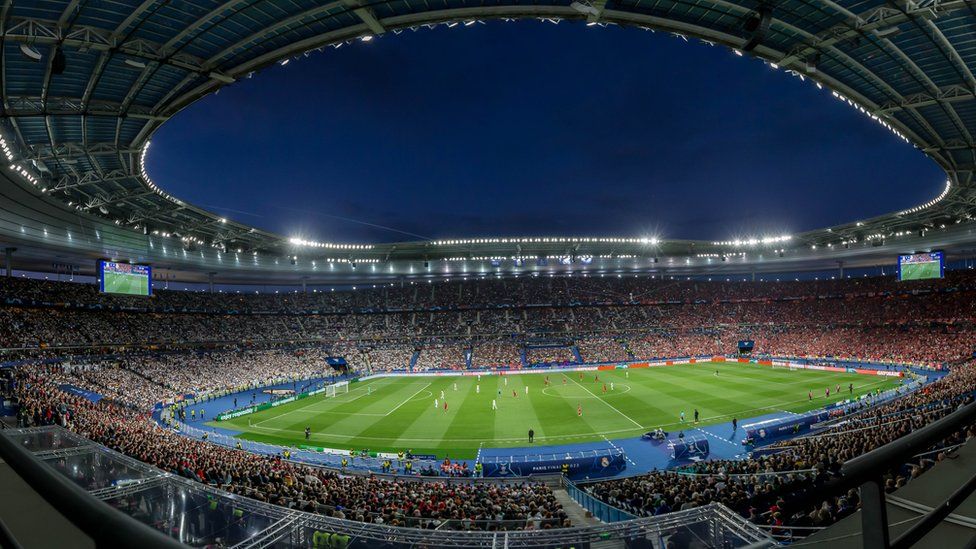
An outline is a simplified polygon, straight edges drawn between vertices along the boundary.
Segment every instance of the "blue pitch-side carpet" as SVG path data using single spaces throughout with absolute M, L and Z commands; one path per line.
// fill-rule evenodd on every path
M 667 441 L 656 441 L 644 440 L 639 437 L 633 437 L 591 442 L 546 446 L 533 446 L 518 448 L 485 448 L 480 451 L 481 458 L 496 457 L 522 456 L 540 454 L 564 454 L 607 449 L 611 447 L 622 449 L 626 455 L 627 469 L 620 475 L 627 476 L 689 464 L 691 460 L 671 461 L 671 452 Z M 740 442 L 746 436 L 742 425 L 761 420 L 786 417 L 786 412 L 761 416 L 740 421 L 737 431 L 733 434 L 731 422 L 699 427 L 689 421 L 684 430 L 685 437 L 704 436 L 708 438 L 710 449 L 709 459 L 731 459 L 739 457 L 748 451 Z M 679 431 L 669 431 L 668 440 L 677 441 Z
M 288 382 L 223 396 L 211 401 L 197 403 L 187 408 L 187 424 L 202 429 L 231 436 L 236 436 L 240 431 L 204 425 L 208 421 L 212 421 L 218 414 L 235 409 L 234 398 L 238 399 L 236 408 L 241 408 L 254 404 L 261 404 L 272 400 L 273 395 L 263 392 L 268 390 L 279 389 L 289 389 L 298 391 L 307 390 L 311 387 L 316 387 L 339 380 L 342 378 L 317 378 L 295 382 Z M 191 417 L 190 410 L 196 410 L 196 419 Z M 154 413 L 154 419 L 159 419 L 159 411 Z

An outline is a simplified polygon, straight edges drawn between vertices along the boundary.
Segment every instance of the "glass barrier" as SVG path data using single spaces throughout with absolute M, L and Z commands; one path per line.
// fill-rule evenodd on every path
M 730 548 L 776 546 L 772 537 L 719 503 L 655 517 L 639 518 L 596 501 L 574 485 L 567 484 L 567 490 L 604 523 L 595 526 L 559 528 L 530 519 L 523 521 L 444 521 L 404 517 L 400 526 L 325 516 L 335 511 L 324 508 L 316 515 L 226 492 L 214 487 L 165 472 L 53 426 L 0 431 L 0 435 L 21 441 L 60 473 L 115 508 L 189 546 L 215 546 L 293 548 L 426 547 L 487 547 L 584 548 L 603 541 L 629 547 L 699 546 Z
M 568 494 L 585 509 L 602 522 L 610 523 L 636 519 L 637 516 L 603 502 L 595 498 L 583 490 L 567 479 L 565 482 L 565 487 Z

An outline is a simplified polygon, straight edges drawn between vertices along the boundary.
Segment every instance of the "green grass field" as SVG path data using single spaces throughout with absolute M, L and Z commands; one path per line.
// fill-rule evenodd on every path
M 104 291 L 107 293 L 113 293 L 135 295 L 148 295 L 149 291 L 149 281 L 147 276 L 143 275 L 107 272 L 104 273 Z
M 411 449 L 416 453 L 429 453 L 457 458 L 474 458 L 479 447 L 527 446 L 527 429 L 534 428 L 537 444 L 552 445 L 637 436 L 657 427 L 672 428 L 679 424 L 679 414 L 683 409 L 690 422 L 695 408 L 700 410 L 703 425 L 730 421 L 733 416 L 741 420 L 777 411 L 802 412 L 825 405 L 824 388 L 831 387 L 831 402 L 848 398 L 847 383 L 854 383 L 855 395 L 899 385 L 897 378 L 810 371 L 795 371 L 735 363 L 703 363 L 668 367 L 591 372 L 560 374 L 548 374 L 552 385 L 545 387 L 546 373 L 482 377 L 480 384 L 473 376 L 378 378 L 351 384 L 348 392 L 331 398 L 319 395 L 228 421 L 207 424 L 241 431 L 241 438 L 286 445 L 310 444 L 316 446 L 393 451 Z M 306 425 L 313 429 L 309 443 L 303 439 Z M 442 390 L 449 404 L 448 412 L 443 410 Z M 843 387 L 842 395 L 833 394 L 838 383 Z M 497 400 L 498 411 L 491 410 L 491 399 Z M 807 391 L 814 391 L 814 401 L 808 401 Z M 583 417 L 577 417 L 577 405 L 583 408 Z
M 941 270 L 939 262 L 935 261 L 934 262 L 914 263 L 909 263 L 901 265 L 901 280 L 920 280 L 925 279 L 940 278 Z

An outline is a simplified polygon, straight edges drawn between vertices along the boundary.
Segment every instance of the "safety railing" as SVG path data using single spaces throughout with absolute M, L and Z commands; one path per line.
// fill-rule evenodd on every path
M 592 496 L 584 490 L 571 481 L 566 479 L 564 485 L 568 495 L 582 507 L 600 521 L 607 523 L 619 522 L 639 518 L 635 515 L 606 503 Z

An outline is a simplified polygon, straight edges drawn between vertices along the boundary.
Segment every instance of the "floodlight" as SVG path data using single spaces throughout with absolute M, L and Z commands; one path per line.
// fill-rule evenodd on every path
M 600 15 L 600 11 L 596 8 L 594 6 L 577 1 L 573 1 L 570 5 L 571 8 L 580 13 L 586 15 L 590 15 L 595 17 Z
M 30 45 L 25 43 L 21 43 L 19 47 L 22 54 L 28 58 L 34 61 L 40 61 L 42 58 L 42 54 L 37 50 Z

